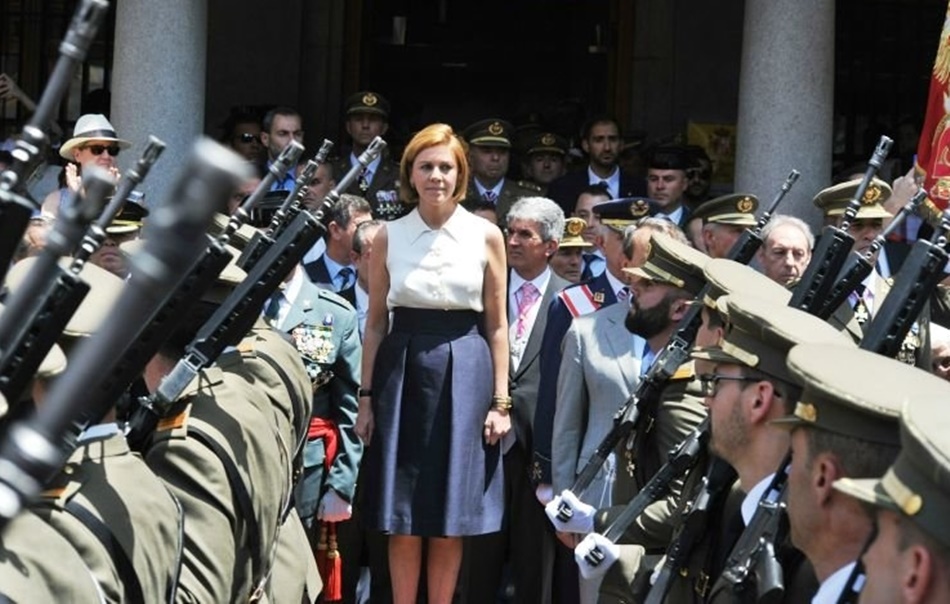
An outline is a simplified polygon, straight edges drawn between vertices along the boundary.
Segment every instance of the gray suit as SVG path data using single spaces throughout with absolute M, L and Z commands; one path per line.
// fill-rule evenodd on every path
M 557 405 L 554 422 L 552 457 L 553 488 L 556 494 L 569 487 L 603 438 L 611 429 L 614 415 L 637 387 L 640 373 L 640 358 L 644 343 L 643 339 L 630 333 L 623 324 L 629 308 L 626 304 L 615 304 L 602 308 L 592 314 L 575 318 L 563 341 L 563 353 L 557 385 Z M 586 502 L 598 508 L 610 505 L 610 488 L 606 464 L 585 494 L 577 494 Z

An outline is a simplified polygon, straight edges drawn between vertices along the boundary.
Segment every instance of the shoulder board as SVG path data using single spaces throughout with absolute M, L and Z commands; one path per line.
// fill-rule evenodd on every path
M 603 297 L 593 293 L 586 284 L 581 284 L 573 287 L 569 287 L 561 291 L 558 295 L 573 318 L 592 313 L 600 308 L 603 303 Z
M 319 290 L 319 297 L 332 302 L 345 309 L 352 309 L 352 307 L 347 300 L 338 294 L 330 290 L 321 287 Z
M 670 378 L 672 380 L 690 380 L 694 378 L 696 374 L 695 371 L 695 367 L 693 361 L 689 361 L 689 362 L 682 364 Z
M 67 464 L 56 477 L 52 480 L 50 485 L 40 495 L 40 499 L 49 503 L 52 503 L 60 507 L 73 497 L 81 488 L 82 482 L 76 474 L 78 469 L 77 464 Z
M 520 187 L 527 190 L 540 193 L 542 190 L 542 188 L 533 182 L 529 181 L 520 180 L 515 183 Z
M 160 419 L 157 424 L 155 430 L 156 433 L 168 433 L 167 436 L 176 437 L 185 437 L 187 434 L 187 427 L 192 405 L 190 402 L 182 406 L 175 412 L 168 416 Z

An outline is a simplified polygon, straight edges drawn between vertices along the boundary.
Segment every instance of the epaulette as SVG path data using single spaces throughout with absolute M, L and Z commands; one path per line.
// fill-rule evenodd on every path
M 319 297 L 330 301 L 346 310 L 354 311 L 353 306 L 344 298 L 338 294 L 328 289 L 320 287 L 319 290 Z
M 542 188 L 535 183 L 530 181 L 518 180 L 515 184 L 520 187 L 527 190 L 538 193 L 542 192 Z
M 82 479 L 77 473 L 79 470 L 78 464 L 70 463 L 63 467 L 59 475 L 56 476 L 48 487 L 40 495 L 40 500 L 58 507 L 62 507 L 68 501 L 79 491 L 82 485 Z
M 670 380 L 692 380 L 696 375 L 694 363 L 692 360 L 679 366 L 679 367 L 670 378 Z
M 184 404 L 176 406 L 174 410 L 167 416 L 160 419 L 157 424 L 155 430 L 156 435 L 160 435 L 169 438 L 183 438 L 187 437 L 187 430 L 192 404 L 190 401 Z
M 593 312 L 599 309 L 603 304 L 603 294 L 598 295 L 592 292 L 586 283 L 566 288 L 557 294 L 571 315 L 576 318 Z

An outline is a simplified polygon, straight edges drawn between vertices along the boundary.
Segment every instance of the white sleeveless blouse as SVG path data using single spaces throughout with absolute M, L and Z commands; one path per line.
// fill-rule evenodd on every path
M 386 224 L 388 236 L 387 267 L 390 279 L 390 286 L 387 301 L 388 308 L 403 307 L 445 310 L 468 310 L 483 311 L 482 289 L 487 261 L 485 235 L 486 222 L 458 205 L 453 214 L 441 228 L 434 230 L 427 226 L 415 208 L 406 216 Z

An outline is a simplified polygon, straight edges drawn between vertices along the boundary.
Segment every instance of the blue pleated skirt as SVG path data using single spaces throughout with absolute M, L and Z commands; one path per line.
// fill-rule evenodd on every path
M 382 341 L 375 360 L 372 388 L 375 428 L 370 446 L 365 450 L 360 476 L 364 490 L 363 514 L 369 527 L 386 533 L 429 537 L 479 535 L 500 530 L 503 510 L 503 483 L 500 444 L 489 446 L 483 440 L 484 421 L 490 407 L 493 388 L 492 365 L 487 343 L 479 330 L 481 315 L 477 312 L 398 308 L 394 309 L 391 333 Z

